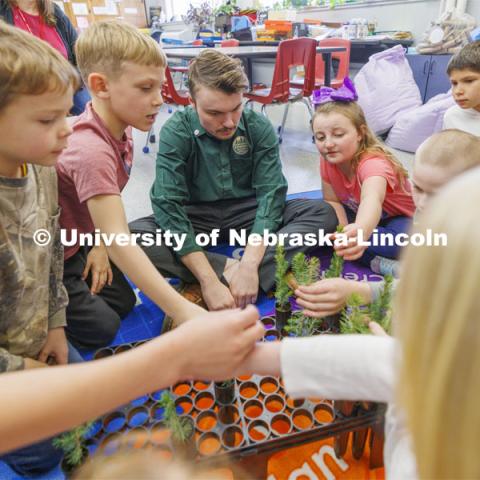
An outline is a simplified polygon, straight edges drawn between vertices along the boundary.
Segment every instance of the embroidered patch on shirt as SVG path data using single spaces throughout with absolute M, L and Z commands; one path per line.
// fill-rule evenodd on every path
M 249 145 L 246 138 L 243 136 L 238 136 L 234 139 L 233 144 L 233 151 L 238 155 L 244 155 L 248 153 L 249 151 Z

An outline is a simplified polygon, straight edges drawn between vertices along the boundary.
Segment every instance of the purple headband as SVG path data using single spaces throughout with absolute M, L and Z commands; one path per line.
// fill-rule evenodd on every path
M 328 87 L 322 87 L 318 90 L 313 91 L 313 95 L 312 102 L 314 105 L 318 105 L 329 102 L 335 101 L 346 102 L 350 102 L 358 100 L 358 96 L 353 83 L 347 76 L 344 80 L 343 84 L 340 88 L 336 89 Z

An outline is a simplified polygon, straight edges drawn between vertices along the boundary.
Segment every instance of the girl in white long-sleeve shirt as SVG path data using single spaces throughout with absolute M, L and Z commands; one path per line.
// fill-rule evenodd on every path
M 434 198 L 420 217 L 414 232 L 424 234 L 429 228 L 435 233 L 446 234 L 447 246 L 408 246 L 405 251 L 402 279 L 397 289 L 394 306 L 395 337 L 345 336 L 320 336 L 312 338 L 292 339 L 258 345 L 243 369 L 261 374 L 282 375 L 287 393 L 293 397 L 321 397 L 342 400 L 364 400 L 389 402 L 386 425 L 385 466 L 388 479 L 435 478 L 480 478 L 480 456 L 478 450 L 480 439 L 480 409 L 478 403 L 480 396 L 480 335 L 478 281 L 480 277 L 480 225 L 477 207 L 480 203 L 480 169 L 476 168 L 460 176 Z

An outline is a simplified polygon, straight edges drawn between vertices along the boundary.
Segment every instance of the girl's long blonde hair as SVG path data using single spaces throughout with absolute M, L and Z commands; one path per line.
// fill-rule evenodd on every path
M 338 113 L 348 118 L 355 127 L 359 135 L 361 135 L 362 139 L 352 162 L 353 171 L 356 171 L 361 158 L 365 154 L 379 154 L 383 156 L 392 164 L 395 173 L 401 185 L 403 185 L 404 180 L 408 178 L 408 172 L 396 158 L 376 136 L 368 126 L 364 112 L 358 103 L 354 102 L 338 102 L 329 102 L 319 105 L 316 109 L 312 122 L 312 127 L 316 118 L 321 114 Z
M 406 412 L 409 430 L 412 435 L 419 477 L 427 479 L 480 478 L 480 456 L 477 449 L 480 444 L 480 297 L 479 289 L 480 271 L 480 225 L 477 207 L 480 203 L 480 167 L 467 172 L 456 179 L 432 200 L 421 216 L 415 231 L 424 232 L 429 227 L 435 232 L 447 233 L 448 247 L 409 246 L 405 251 L 402 280 L 396 293 L 394 309 L 396 334 L 403 346 L 398 391 L 399 402 Z

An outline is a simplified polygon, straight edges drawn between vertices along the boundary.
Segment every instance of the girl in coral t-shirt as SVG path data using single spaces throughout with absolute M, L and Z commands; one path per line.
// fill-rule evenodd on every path
M 315 92 L 320 100 L 313 119 L 313 129 L 316 145 L 321 155 L 320 166 L 324 199 L 333 206 L 349 240 L 349 245 L 335 245 L 336 252 L 347 260 L 360 259 L 369 266 L 377 264 L 382 257 L 397 258 L 400 246 L 396 244 L 376 245 L 366 246 L 361 244 L 360 237 L 365 241 L 378 239 L 385 234 L 397 235 L 408 232 L 415 208 L 412 196 L 412 190 L 407 171 L 376 137 L 368 126 L 362 109 L 355 101 L 357 97 L 352 83 L 347 78 L 344 86 L 338 91 L 322 88 L 320 92 Z M 370 236 L 378 231 L 375 239 Z

